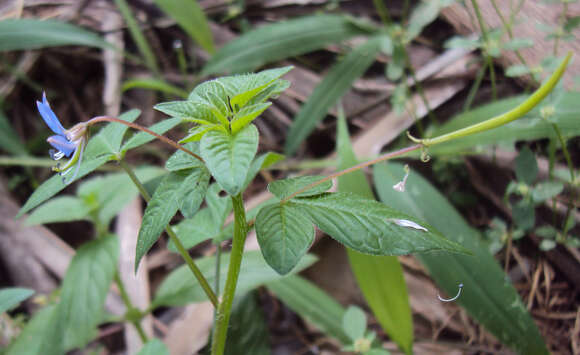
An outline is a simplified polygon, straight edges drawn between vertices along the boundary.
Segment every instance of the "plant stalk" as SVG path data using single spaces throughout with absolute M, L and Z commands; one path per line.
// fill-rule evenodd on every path
M 137 310 L 132 303 L 129 297 L 121 278 L 120 277 L 118 272 L 115 272 L 114 276 L 114 280 L 117 285 L 121 297 L 128 311 Z M 138 333 L 143 344 L 144 344 L 149 340 L 143 329 L 139 320 L 135 320 L 131 319 L 130 321 L 136 329 Z
M 244 245 L 248 229 L 243 201 L 241 193 L 236 196 L 232 196 L 234 215 L 234 233 L 227 278 L 224 290 L 223 299 L 219 306 L 216 321 L 217 322 L 212 342 L 212 355 L 221 355 L 224 353 L 230 315 L 242 261 Z
M 166 232 L 175 245 L 179 253 L 190 269 L 193 274 L 196 278 L 209 299 L 217 309 L 219 303 L 217 297 L 211 288 L 211 287 L 201 271 L 197 266 L 179 239 L 169 224 L 165 228 Z M 137 188 L 146 202 L 150 201 L 151 197 L 131 168 L 122 158 L 119 162 L 120 166 L 123 168 Z

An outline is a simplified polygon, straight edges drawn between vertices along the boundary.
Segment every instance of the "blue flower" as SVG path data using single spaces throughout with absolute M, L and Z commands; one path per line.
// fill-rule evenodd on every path
M 67 175 L 71 170 L 75 163 L 77 164 L 75 171 L 71 179 L 67 182 L 62 178 L 66 185 L 74 180 L 78 173 L 83 153 L 86 143 L 86 133 L 87 131 L 85 123 L 80 123 L 74 126 L 70 130 L 65 130 L 58 118 L 52 110 L 46 98 L 46 94 L 44 92 L 42 102 L 38 101 L 36 102 L 38 110 L 43 119 L 47 125 L 56 135 L 50 136 L 47 141 L 54 149 L 48 150 L 52 159 L 59 160 L 64 157 L 70 158 L 68 162 L 62 168 L 58 165 L 52 169 L 63 175 Z

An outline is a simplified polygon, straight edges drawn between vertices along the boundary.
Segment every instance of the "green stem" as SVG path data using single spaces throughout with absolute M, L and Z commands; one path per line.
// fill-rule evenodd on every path
M 559 141 L 562 148 L 563 153 L 569 169 L 571 178 L 571 181 L 572 185 L 575 181 L 575 178 L 574 167 L 572 163 L 571 157 L 568 150 L 566 145 L 566 141 L 562 135 L 561 131 L 558 126 L 554 123 L 550 123 Z
M 484 77 L 487 66 L 483 65 L 478 71 L 476 78 L 472 86 L 471 87 L 469 92 L 465 103 L 463 107 L 463 112 L 467 112 L 470 109 L 476 94 L 481 84 L 483 77 Z
M 123 283 L 117 271 L 114 275 L 114 280 L 117 285 L 118 289 L 119 289 L 120 295 L 126 307 L 128 312 L 140 311 L 135 307 L 133 305 L 130 299 Z M 149 340 L 143 329 L 140 320 L 132 319 L 128 319 L 133 325 L 136 329 L 140 337 L 141 340 L 144 344 Z
M 165 228 L 166 232 L 175 245 L 179 253 L 190 269 L 200 284 L 209 299 L 215 307 L 218 307 L 219 302 L 211 287 L 201 271 L 197 266 L 169 224 Z M 150 201 L 151 197 L 131 168 L 122 158 L 119 162 L 120 166 L 123 168 L 137 188 L 146 202 Z
M 412 64 L 406 48 L 403 45 L 403 53 L 404 51 L 406 65 L 413 80 L 414 84 L 416 87 L 420 97 L 428 112 L 428 116 L 430 119 L 432 124 L 436 124 L 437 120 L 435 114 L 431 109 L 429 103 L 422 86 L 421 82 L 417 78 L 415 70 Z
M 492 91 L 492 98 L 494 101 L 497 100 L 496 78 L 493 62 L 491 56 L 487 56 L 486 59 L 489 68 Z
M 553 53 L 554 51 L 554 56 L 558 56 L 559 43 L 560 43 L 561 29 L 563 32 L 563 27 L 565 22 L 566 16 L 568 9 L 568 3 L 564 1 L 563 6 L 563 10 L 560 17 L 558 25 L 559 26 L 558 31 L 559 31 L 555 39 Z
M 378 13 L 381 20 L 385 26 L 389 26 L 391 24 L 391 20 L 390 15 L 388 10 L 384 4 L 383 0 L 373 0 L 373 2 L 374 6 Z
M 415 143 L 419 143 L 426 147 L 477 133 L 498 127 L 520 118 L 531 110 L 549 94 L 556 85 L 563 74 L 572 55 L 571 51 L 548 80 L 539 88 L 525 101 L 513 109 L 507 112 L 485 121 L 435 138 L 427 139 L 416 139 L 408 134 L 409 138 Z
M 244 245 L 248 229 L 242 196 L 239 194 L 236 196 L 232 196 L 234 215 L 234 233 L 227 278 L 224 290 L 223 299 L 218 309 L 217 322 L 212 342 L 212 355 L 222 355 L 224 352 L 230 315 L 242 261 Z

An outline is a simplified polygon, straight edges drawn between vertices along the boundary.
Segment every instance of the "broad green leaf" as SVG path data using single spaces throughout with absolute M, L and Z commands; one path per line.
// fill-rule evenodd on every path
M 52 20 L 26 19 L 5 19 L 0 22 L 0 51 L 27 50 L 58 46 L 75 45 L 105 48 L 114 48 L 113 46 L 92 32 L 71 24 Z
M 71 262 L 63 281 L 60 302 L 57 309 L 62 316 L 62 322 L 65 349 L 85 346 L 96 334 L 96 328 L 102 317 L 105 300 L 115 273 L 116 272 L 119 253 L 119 242 L 116 235 L 108 235 L 82 245 L 77 251 Z
M 155 191 L 145 210 L 140 230 L 136 247 L 135 271 L 137 269 L 141 259 L 159 238 L 161 233 L 166 227 L 179 208 L 180 203 L 185 195 L 197 189 L 201 181 L 207 177 L 203 169 L 194 169 L 188 170 L 183 170 L 171 172 L 165 176 Z
M 27 155 L 27 149 L 5 115 L 2 109 L 0 107 L 0 149 L 12 154 L 17 155 Z
M 267 102 L 254 105 L 246 106 L 236 113 L 232 120 L 230 124 L 233 135 L 245 127 L 255 119 L 271 105 L 271 102 Z
M 553 181 L 553 182 L 548 181 L 540 183 L 533 187 L 532 194 L 532 198 L 535 203 L 539 203 L 549 199 L 556 196 L 562 192 L 564 187 L 562 183 Z
M 512 217 L 517 227 L 522 230 L 526 231 L 533 228 L 535 224 L 535 209 L 531 201 L 521 200 L 512 206 Z
M 258 301 L 255 292 L 251 292 L 235 299 L 233 304 L 230 322 L 231 326 L 229 327 L 227 341 L 224 355 L 230 355 L 249 354 L 256 355 L 270 355 L 271 351 L 269 337 L 269 329 L 263 311 L 257 301 Z
M 376 54 L 380 53 L 383 37 L 377 36 L 350 51 L 345 57 L 333 66 L 323 80 L 314 90 L 308 100 L 296 116 L 286 139 L 285 148 L 285 152 L 289 155 L 295 152 L 299 145 L 310 133 L 315 127 L 318 122 L 323 119 L 332 105 L 346 93 L 354 81 L 364 74 L 368 67 L 374 62 Z
M 363 294 L 373 313 L 386 333 L 408 354 L 412 352 L 413 334 L 413 324 L 407 288 L 403 274 L 402 268 L 397 258 L 393 256 L 378 256 L 366 255 L 347 248 L 347 252 L 352 271 Z M 339 115 L 337 137 L 337 152 L 340 158 L 339 169 L 345 169 L 358 163 L 351 145 L 345 118 L 341 111 Z M 351 192 L 367 198 L 374 198 L 371 188 L 363 172 L 359 170 L 342 176 L 338 178 L 338 190 L 342 192 Z
M 123 153 L 127 151 L 138 147 L 156 139 L 153 135 L 149 134 L 150 133 L 140 131 L 132 136 L 126 141 L 121 149 Z M 156 133 L 161 135 L 178 125 L 182 121 L 177 118 L 171 118 L 159 122 L 149 127 L 150 130 Z
M 287 277 L 280 280 L 267 283 L 266 287 L 272 292 L 287 306 L 292 310 L 324 333 L 339 340 L 344 345 L 352 343 L 349 337 L 342 328 L 342 321 L 345 311 L 343 307 L 331 297 L 311 282 L 296 275 Z
M 473 251 L 474 256 L 444 254 L 434 255 L 417 255 L 420 261 L 425 265 L 436 282 L 448 294 L 456 294 L 459 282 L 464 284 L 463 292 L 456 302 L 467 310 L 470 315 L 502 342 L 523 354 L 548 354 L 546 347 L 538 330 L 517 292 L 493 257 L 482 244 L 479 233 L 468 225 L 458 213 L 437 190 L 415 172 L 411 171 L 407 181 L 407 191 L 403 193 L 393 190 L 391 186 L 401 180 L 404 174 L 403 165 L 391 163 L 374 166 L 374 180 L 380 199 L 399 209 L 430 222 L 443 233 Z
M 195 177 L 196 181 L 189 180 L 189 185 L 184 185 L 181 191 L 181 195 L 178 199 L 178 203 L 179 209 L 185 218 L 192 218 L 198 210 L 205 197 L 209 185 L 210 175 L 206 168 L 201 169 L 194 169 L 192 174 L 199 174 L 199 177 Z
M 39 310 L 25 326 L 17 338 L 10 345 L 6 351 L 6 355 L 20 355 L 24 354 L 31 355 L 60 355 L 64 353 L 62 341 L 62 329 L 59 323 L 60 319 L 58 312 L 58 305 L 50 305 Z
M 161 284 L 152 303 L 154 307 L 163 306 L 183 306 L 190 303 L 197 303 L 207 300 L 207 297 L 197 281 L 191 274 L 191 272 L 185 264 L 170 273 Z M 244 254 L 237 286 L 236 294 L 243 294 L 265 283 L 283 278 L 267 265 L 260 252 L 261 251 L 249 251 Z M 196 260 L 196 264 L 212 286 L 215 282 L 215 257 L 208 257 Z M 229 263 L 229 253 L 221 255 L 220 266 L 220 288 L 223 292 Z M 298 273 L 311 265 L 316 261 L 316 257 L 312 255 L 306 255 L 291 273 Z
M 211 31 L 209 27 L 208 20 L 203 12 L 203 10 L 198 4 L 196 0 L 155 0 L 155 3 L 167 14 L 176 21 L 179 26 L 194 40 L 204 49 L 209 53 L 213 54 L 215 50 Z
M 179 118 L 183 120 L 201 120 L 201 122 L 212 123 L 220 123 L 213 114 L 210 106 L 208 102 L 192 101 L 173 101 L 160 103 L 154 106 L 155 109 L 172 117 Z
M 187 136 L 179 141 L 181 144 L 193 142 L 199 142 L 205 133 L 211 130 L 224 130 L 223 126 L 219 124 L 213 124 L 209 123 L 211 124 L 206 124 L 195 126 L 191 128 Z
M 15 307 L 28 298 L 33 295 L 35 291 L 30 289 L 22 288 L 6 288 L 0 289 L 0 314 L 1 314 Z
M 376 255 L 400 255 L 438 250 L 456 253 L 470 253 L 464 248 L 458 244 L 445 238 L 431 226 L 415 218 L 395 210 L 381 203 L 349 193 L 327 193 L 317 196 L 294 199 L 286 203 L 298 207 L 323 231 L 341 243 L 362 253 Z
M 58 175 L 54 175 L 43 183 L 43 184 L 36 189 L 21 209 L 16 217 L 20 217 L 27 212 L 49 199 L 68 186 L 64 184 L 62 177 Z M 79 171 L 75 180 L 78 180 L 96 169 L 111 159 L 109 156 L 103 156 L 101 157 L 89 160 L 84 160 L 81 164 Z
M 102 225 L 109 225 L 110 221 L 130 202 L 138 195 L 138 191 L 134 184 L 125 173 L 118 173 L 99 176 L 89 179 L 81 184 L 77 191 L 77 195 L 82 198 L 87 206 L 98 209 L 98 219 Z M 146 183 L 153 179 L 162 175 L 165 171 L 162 168 L 145 166 L 134 169 L 134 172 L 141 182 Z
M 532 185 L 537 178 L 538 170 L 537 162 L 534 154 L 526 145 L 518 155 L 515 160 L 515 171 L 518 182 L 523 182 L 528 185 Z
M 274 204 L 263 207 L 256 217 L 255 226 L 258 240 L 262 254 L 270 266 L 280 274 L 284 275 L 291 271 L 298 262 L 306 253 L 314 241 L 314 229 L 309 219 L 295 207 L 285 204 Z
M 325 176 L 300 176 L 302 177 L 289 178 L 281 180 L 272 181 L 268 186 L 268 190 L 277 197 L 282 200 L 287 198 L 296 192 L 318 181 L 322 180 Z M 328 180 L 320 184 L 298 194 L 294 197 L 303 197 L 319 195 L 329 190 L 332 186 L 332 180 Z
M 124 82 L 121 88 L 122 92 L 133 89 L 145 89 L 158 91 L 167 94 L 178 96 L 184 98 L 188 97 L 188 92 L 167 82 L 163 80 L 152 78 L 147 78 L 143 79 L 130 79 Z
M 366 316 L 364 312 L 358 307 L 354 306 L 349 306 L 345 312 L 342 321 L 342 326 L 344 331 L 350 338 L 354 342 L 359 339 L 363 337 L 366 329 L 367 323 Z
M 207 132 L 201 139 L 200 148 L 200 153 L 212 175 L 225 191 L 232 196 L 236 195 L 240 193 L 245 181 L 251 163 L 257 151 L 259 137 L 257 128 L 251 124 L 233 136 L 226 132 L 216 130 Z
M 36 225 L 50 223 L 68 222 L 82 220 L 91 220 L 90 216 L 91 208 L 83 200 L 76 197 L 66 196 L 54 198 L 33 211 L 26 220 L 26 225 Z
M 169 355 L 169 351 L 166 346 L 160 339 L 156 338 L 152 338 L 143 346 L 137 355 Z
M 211 58 L 202 71 L 202 75 L 207 75 L 226 72 L 236 73 L 254 70 L 259 67 L 269 63 L 321 49 L 330 44 L 342 41 L 354 36 L 368 34 L 369 30 L 355 23 L 352 18 L 340 15 L 317 15 L 299 18 L 264 26 L 246 33 L 224 46 Z
M 247 187 L 253 180 L 261 170 L 266 169 L 280 161 L 284 160 L 284 156 L 280 154 L 272 152 L 268 152 L 261 155 L 254 159 L 251 164 L 242 190 L 245 190 Z
M 192 168 L 202 168 L 206 166 L 198 159 L 188 154 L 181 150 L 178 150 L 166 161 L 165 168 L 170 171 L 175 171 Z M 184 148 L 188 149 L 194 153 L 199 155 L 199 143 L 195 142 L 184 144 Z
M 548 122 L 542 118 L 540 113 L 541 107 L 536 108 L 523 117 L 501 127 L 430 147 L 429 154 L 433 156 L 477 152 L 483 151 L 487 146 L 500 143 L 505 144 L 523 140 L 530 141 L 546 138 L 557 139 L 551 123 L 558 124 L 564 138 L 574 137 L 580 135 L 580 127 L 577 120 L 577 113 L 580 109 L 580 92 L 565 92 L 557 103 L 555 113 Z M 430 136 L 434 137 L 483 121 L 512 109 L 523 101 L 524 97 L 519 96 L 487 104 L 464 114 L 457 115 L 433 132 Z

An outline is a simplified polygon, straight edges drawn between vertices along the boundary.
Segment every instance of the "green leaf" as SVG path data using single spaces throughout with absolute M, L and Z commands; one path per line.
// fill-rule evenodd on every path
M 505 74 L 506 76 L 511 77 L 516 77 L 528 74 L 530 73 L 530 69 L 525 65 L 521 64 L 516 64 L 518 65 L 513 65 L 507 68 Z
M 223 126 L 218 124 L 202 124 L 204 125 L 195 126 L 191 128 L 187 136 L 179 141 L 180 144 L 194 142 L 199 142 L 205 133 L 206 133 L 210 130 L 224 130 Z
M 29 211 L 55 195 L 66 187 L 62 180 L 62 177 L 58 175 L 54 175 L 37 188 L 29 198 L 19 212 L 16 218 L 20 217 L 25 213 Z M 79 171 L 75 180 L 78 180 L 96 169 L 105 163 L 110 160 L 108 155 L 90 160 L 84 160 L 81 164 Z
M 194 40 L 209 53 L 213 54 L 215 50 L 211 31 L 206 17 L 202 9 L 195 0 L 155 0 L 155 3 L 167 14 L 176 21 L 179 26 Z
M 140 230 L 136 247 L 136 251 L 135 270 L 137 270 L 139 263 L 142 258 L 158 239 L 161 233 L 166 227 L 179 208 L 180 203 L 185 195 L 196 190 L 202 180 L 207 176 L 203 169 L 192 169 L 171 172 L 165 176 L 155 191 L 145 210 Z
M 544 251 L 548 251 L 554 249 L 556 246 L 557 245 L 555 241 L 550 239 L 545 239 L 541 241 L 539 246 L 540 250 Z
M 447 48 L 460 48 L 473 50 L 478 48 L 481 46 L 481 42 L 479 38 L 455 36 L 445 42 L 444 47 Z
M 226 132 L 220 131 L 209 131 L 202 137 L 200 145 L 200 153 L 212 175 L 225 191 L 232 196 L 234 196 L 240 193 L 245 181 L 251 163 L 257 151 L 259 137 L 257 128 L 253 125 L 250 125 L 245 128 L 233 136 Z
M 62 330 L 59 323 L 60 318 L 57 309 L 58 305 L 50 305 L 39 310 L 26 325 L 13 343 L 11 343 L 6 352 L 7 355 L 20 355 L 24 354 L 31 355 L 60 355 L 64 353 L 61 334 Z
M 411 170 L 407 182 L 407 191 L 403 193 L 393 190 L 392 185 L 400 181 L 405 173 L 402 165 L 394 163 L 375 165 L 374 180 L 380 199 L 408 213 L 424 219 L 432 224 L 443 233 L 473 251 L 475 255 L 470 257 L 461 255 L 442 254 L 436 255 L 417 255 L 420 261 L 425 265 L 436 282 L 449 294 L 456 294 L 459 282 L 464 284 L 463 292 L 456 302 L 465 308 L 472 317 L 485 327 L 503 343 L 523 354 L 548 354 L 546 347 L 539 332 L 514 287 L 507 281 L 506 276 L 494 258 L 482 244 L 479 233 L 468 225 L 457 211 L 447 202 L 446 198 L 415 172 Z
M 163 80 L 152 78 L 145 78 L 143 79 L 130 79 L 124 82 L 121 88 L 122 92 L 136 88 L 141 89 L 146 89 L 161 92 L 166 94 L 173 95 L 185 98 L 188 96 L 188 92 Z
M 287 198 L 294 193 L 318 181 L 322 180 L 325 176 L 300 176 L 302 177 L 288 178 L 271 182 L 268 186 L 268 190 L 277 197 L 282 200 Z M 332 180 L 328 180 L 320 184 L 298 194 L 294 197 L 303 197 L 319 195 L 329 190 L 332 186 Z
M 195 181 L 188 180 L 188 184 L 184 186 L 178 199 L 178 203 L 179 209 L 185 218 L 192 218 L 199 208 L 205 197 L 209 185 L 210 175 L 206 168 L 201 169 L 193 169 L 192 175 L 196 175 Z
M 124 144 L 121 150 L 124 153 L 131 149 L 133 149 L 152 141 L 156 138 L 152 135 L 146 132 L 139 132 L 130 137 Z M 177 118 L 171 118 L 159 122 L 149 127 L 150 130 L 156 133 L 161 135 L 178 125 L 182 121 Z
M 67 196 L 54 198 L 33 211 L 26 220 L 26 225 L 36 225 L 50 223 L 67 222 L 81 220 L 90 220 L 90 216 L 91 208 L 82 200 L 76 197 Z
M 362 254 L 347 248 L 348 256 L 352 271 L 363 294 L 373 313 L 386 333 L 408 354 L 412 353 L 413 335 L 413 324 L 407 288 L 403 274 L 402 268 L 397 258 L 392 256 L 374 256 Z M 337 130 L 337 152 L 340 158 L 339 169 L 345 169 L 358 163 L 350 142 L 346 120 L 341 109 L 340 111 Z M 338 190 L 342 192 L 351 192 L 367 198 L 375 198 L 365 175 L 361 169 L 338 177 Z
M 166 161 L 165 168 L 170 171 L 175 171 L 192 168 L 201 168 L 205 167 L 204 163 L 200 161 L 200 160 L 181 150 L 178 150 Z M 196 154 L 200 155 L 199 148 L 199 143 L 195 142 L 191 142 L 184 145 L 184 149 L 185 148 L 191 151 Z
M 305 254 L 312 244 L 314 240 L 314 229 L 309 219 L 295 207 L 284 204 L 274 204 L 263 207 L 258 214 L 256 218 L 255 225 L 258 241 L 264 258 L 272 268 L 282 275 L 284 275 L 291 271 L 294 267 Z
M 192 248 L 200 243 L 210 239 L 218 235 L 220 226 L 217 226 L 217 231 L 215 222 L 212 218 L 211 212 L 207 207 L 198 211 L 192 218 L 184 220 L 175 226 L 174 225 L 174 230 L 177 236 L 185 248 L 188 249 Z M 172 240 L 168 245 L 168 249 L 176 254 L 178 251 Z
M 440 10 L 454 2 L 453 0 L 429 0 L 427 1 L 423 1 L 414 8 L 409 19 L 409 23 L 406 32 L 406 41 L 409 42 L 419 35 L 427 25 L 434 21 L 438 17 Z
M 339 15 L 314 15 L 286 21 L 264 26 L 246 33 L 221 48 L 204 67 L 201 75 L 207 75 L 225 72 L 238 72 L 251 71 L 265 64 L 311 52 L 323 48 L 332 43 L 339 42 L 357 35 L 363 35 L 369 33 L 369 31 L 354 23 L 350 17 Z
M 363 338 L 365 333 L 367 324 L 366 315 L 359 307 L 353 306 L 349 306 L 344 314 L 342 321 L 342 326 L 344 331 L 350 338 L 354 342 L 359 339 Z
M 0 21 L 0 51 L 27 50 L 58 46 L 75 45 L 105 48 L 109 49 L 114 47 L 92 32 L 71 24 L 61 22 L 52 20 L 26 19 L 7 19 Z
M 431 226 L 415 218 L 395 210 L 381 203 L 349 193 L 326 193 L 312 197 L 305 197 L 292 200 L 287 203 L 298 207 L 323 231 L 341 243 L 362 253 L 376 255 L 400 255 L 438 250 L 459 253 L 470 253 L 460 245 L 445 238 Z
M 345 311 L 343 307 L 331 297 L 311 282 L 296 275 L 287 277 L 277 281 L 266 283 L 267 288 L 272 292 L 287 306 L 292 310 L 324 333 L 339 340 L 344 345 L 352 343 L 349 337 L 342 328 L 342 321 Z
M 405 48 L 398 42 L 393 49 L 393 53 L 391 61 L 387 62 L 386 74 L 387 78 L 392 81 L 399 80 L 402 76 L 404 72 L 404 69 L 406 65 L 405 59 Z
M 538 170 L 537 162 L 534 153 L 526 146 L 522 148 L 515 160 L 515 170 L 517 181 L 526 183 L 528 185 L 532 185 L 537 178 Z
M 161 284 L 152 303 L 154 307 L 163 306 L 183 306 L 187 304 L 201 302 L 207 300 L 207 297 L 197 281 L 191 274 L 191 272 L 185 264 L 170 273 Z M 268 266 L 259 251 L 249 251 L 244 253 L 236 293 L 242 294 L 251 290 L 265 283 L 283 278 Z M 215 257 L 208 257 L 196 260 L 196 264 L 209 282 L 212 286 L 215 282 Z M 223 291 L 229 263 L 229 254 L 226 253 L 221 255 L 220 266 L 220 287 L 219 289 Z M 316 257 L 311 255 L 306 255 L 292 272 L 297 273 L 310 266 L 316 261 Z
M 124 173 L 118 173 L 99 176 L 89 179 L 81 184 L 77 190 L 77 194 L 85 203 L 88 207 L 98 209 L 97 218 L 102 225 L 109 225 L 110 221 L 114 217 L 130 202 L 138 195 L 138 190 L 128 176 Z M 157 167 L 145 167 L 136 168 L 134 171 L 139 180 L 146 183 L 153 179 L 162 175 L 166 171 Z
M 237 75 L 218 78 L 217 80 L 223 85 L 226 90 L 226 94 L 230 99 L 230 105 L 236 111 L 246 106 L 250 101 L 254 104 L 263 102 L 275 94 L 279 93 L 281 89 L 288 86 L 287 81 L 279 79 L 291 70 L 292 66 L 283 67 L 265 70 L 252 74 Z
M 269 337 L 269 331 L 264 314 L 259 304 L 255 293 L 252 292 L 235 299 L 233 304 L 230 322 L 231 326 L 228 330 L 228 336 L 224 355 L 230 355 L 248 354 L 257 355 L 270 355 L 271 351 Z
M 169 351 L 166 346 L 162 341 L 157 338 L 152 338 L 143 346 L 137 355 L 169 355 Z
M 207 123 L 221 123 L 213 115 L 209 102 L 191 101 L 187 101 L 173 101 L 160 103 L 154 106 L 155 109 L 172 117 L 179 118 L 183 120 L 201 120 Z
M 268 108 L 271 104 L 271 102 L 267 102 L 254 105 L 246 106 L 236 113 L 232 120 L 230 124 L 231 126 L 232 134 L 235 134 L 239 131 L 245 127 L 250 123 Z
M 28 298 L 33 295 L 35 291 L 30 289 L 22 288 L 17 288 L 6 288 L 0 289 L 0 314 L 1 314 L 15 307 Z
M 533 228 L 535 224 L 535 210 L 533 206 L 530 201 L 524 200 L 519 200 L 516 204 L 512 206 L 512 216 L 515 223 L 519 229 L 526 231 Z
M 532 198 L 535 203 L 540 203 L 558 195 L 563 191 L 564 187 L 562 183 L 553 181 L 554 182 L 543 182 L 536 185 L 532 190 Z
M 534 42 L 532 39 L 528 38 L 513 38 L 503 45 L 503 49 L 508 50 L 517 50 L 534 46 Z
M 315 127 L 318 122 L 324 118 L 330 107 L 348 91 L 354 81 L 364 74 L 367 69 L 374 61 L 376 56 L 380 51 L 383 37 L 379 36 L 367 40 L 368 41 L 352 50 L 341 60 L 332 67 L 320 84 L 316 87 L 308 100 L 296 116 L 288 134 L 285 145 L 285 152 L 289 155 L 295 152 L 299 145 L 310 133 Z
M 65 348 L 70 349 L 84 346 L 96 336 L 96 328 L 102 317 L 105 300 L 115 272 L 116 272 L 119 253 L 119 242 L 116 235 L 108 235 L 85 244 L 79 248 L 72 260 L 63 281 L 58 311 L 62 316 L 62 322 Z

